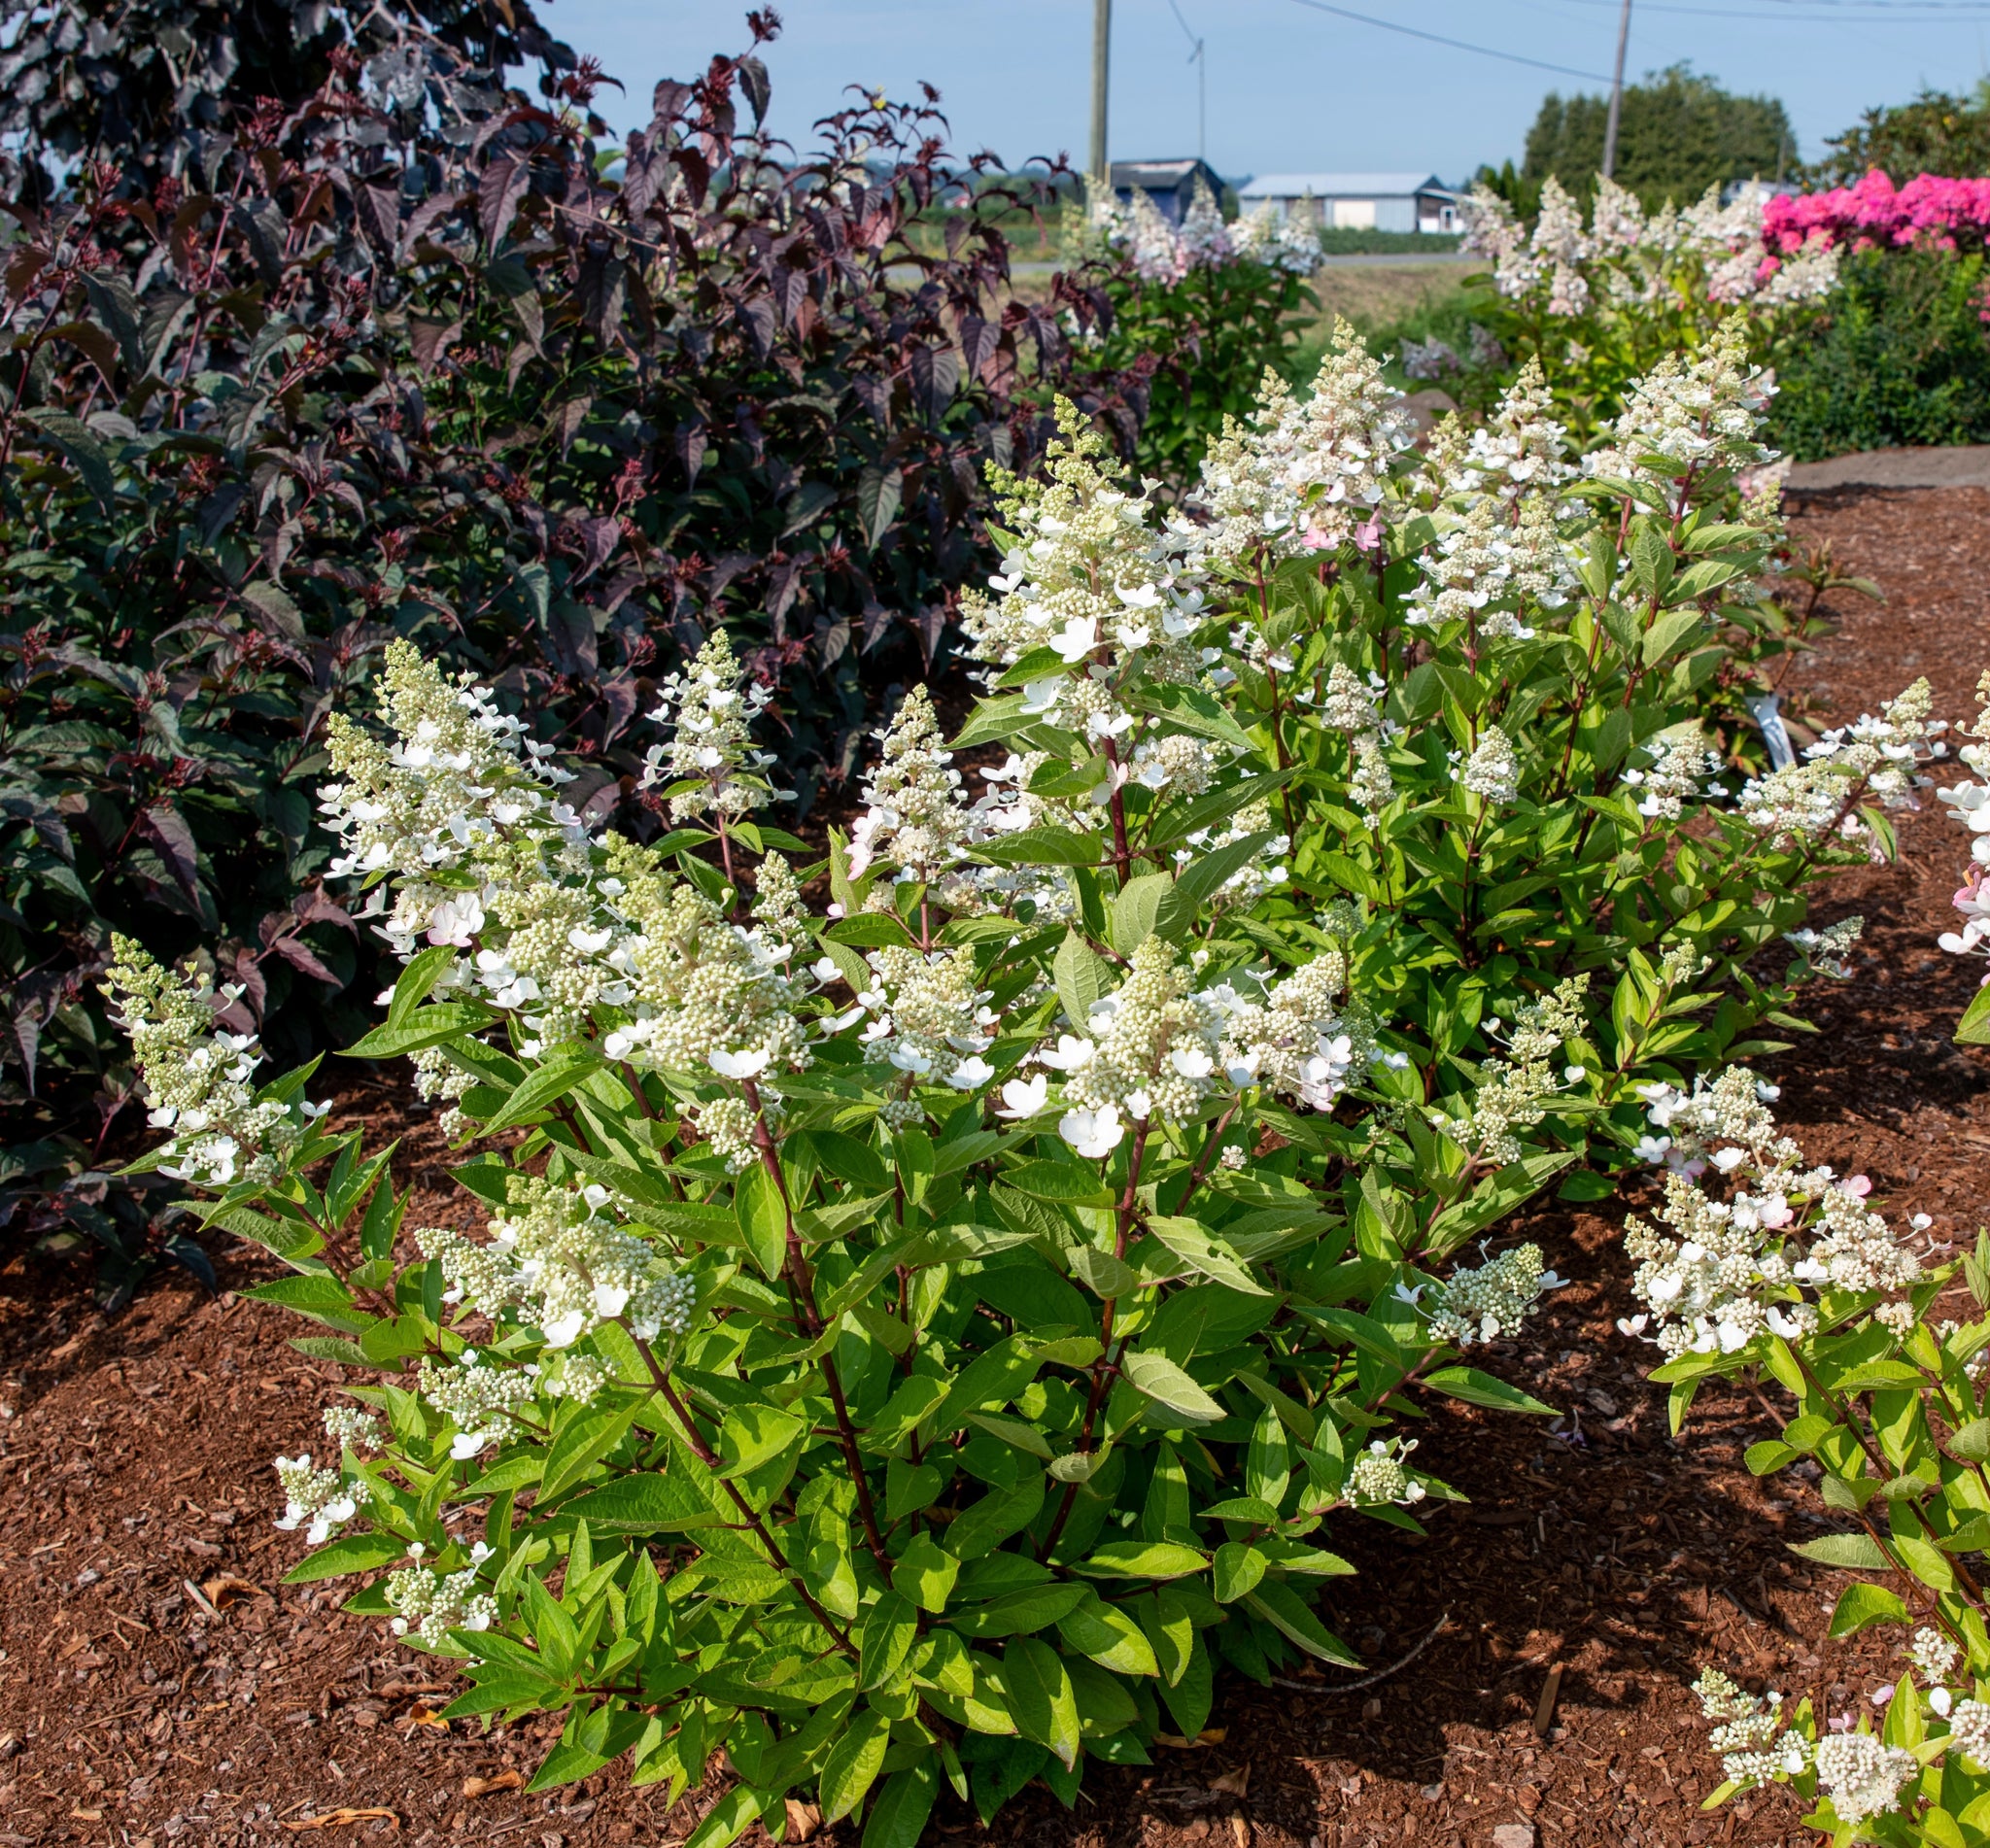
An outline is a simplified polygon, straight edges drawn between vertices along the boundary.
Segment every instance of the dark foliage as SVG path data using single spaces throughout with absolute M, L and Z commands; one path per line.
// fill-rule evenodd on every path
M 1714 81 L 1678 64 L 1624 89 L 1615 177 L 1650 209 L 1670 200 L 1683 205 L 1700 196 L 1709 186 L 1753 178 L 1778 179 L 1795 165 L 1796 139 L 1781 102 L 1769 96 L 1733 96 Z M 1608 105 L 1607 95 L 1561 96 L 1550 93 L 1527 135 L 1523 178 L 1535 188 L 1553 174 L 1587 205 L 1601 162 Z
M 242 100 L 266 100 L 289 112 L 315 94 L 331 74 L 333 53 L 348 51 L 375 60 L 374 81 L 418 98 L 426 81 L 420 52 L 409 46 L 410 35 L 445 48 L 484 80 L 528 61 L 539 66 L 544 89 L 576 62 L 570 51 L 544 32 L 526 0 L 399 0 L 391 11 L 347 0 L 129 0 L 118 6 L 77 4 L 77 0 L 0 0 L 0 139 L 10 151 L 9 188 L 45 201 L 60 167 L 76 160 L 111 160 L 147 185 L 194 157 L 200 133 L 223 127 Z
M 1858 125 L 1827 140 L 1828 153 L 1805 170 L 1805 178 L 1819 188 L 1855 183 L 1875 167 L 1902 184 L 1918 173 L 1974 179 L 1990 172 L 1990 85 L 1984 85 L 1970 98 L 1925 89 L 1908 104 L 1868 109 Z
M 633 792 L 656 679 L 723 620 L 784 697 L 785 754 L 804 797 L 844 770 L 892 689 L 944 660 L 955 590 L 982 568 L 983 463 L 1032 461 L 1050 386 L 1075 391 L 1133 441 L 1139 401 L 1081 388 L 1061 320 L 1094 327 L 1109 312 L 1101 278 L 1031 305 L 1009 298 L 1002 220 L 1033 206 L 1028 180 L 969 187 L 993 157 L 954 165 L 935 105 L 859 105 L 820 123 L 820 148 L 801 157 L 760 136 L 769 82 L 757 57 L 717 58 L 697 81 L 658 85 L 652 120 L 609 165 L 588 108 L 598 74 L 569 72 L 549 108 L 491 86 L 447 44 L 413 35 L 371 60 L 335 46 L 319 90 L 190 137 L 185 172 L 135 189 L 130 160 L 86 165 L 57 199 L 17 208 L 0 300 L 0 540 L 17 595 L 0 667 L 3 1067 L 18 1222 L 76 1221 L 127 1086 L 92 985 L 114 925 L 169 958 L 224 934 L 220 979 L 243 983 L 238 1011 L 283 1060 L 350 1029 L 326 1009 L 369 955 L 310 883 L 325 863 L 309 805 L 326 712 L 353 699 L 382 642 L 397 633 L 493 681 L 577 770 L 574 804 L 600 816 Z
M 1984 255 L 1918 250 L 1846 252 L 1839 287 L 1822 305 L 1792 323 L 1779 339 L 1775 357 L 1780 389 L 1771 410 L 1770 440 L 1801 461 L 1896 446 L 1990 442 L 1990 332 L 1983 321 L 1986 281 Z

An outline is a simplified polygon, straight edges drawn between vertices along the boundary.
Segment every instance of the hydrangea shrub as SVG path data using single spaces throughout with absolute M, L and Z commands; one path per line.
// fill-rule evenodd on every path
M 255 1089 L 255 1044 L 213 1035 L 178 979 L 121 944 L 116 1000 L 147 1064 L 163 1163 L 214 1193 L 213 1223 L 265 1246 L 292 1272 L 251 1292 L 321 1322 L 303 1349 L 353 1370 L 323 1453 L 279 1460 L 284 1518 L 318 1546 L 292 1576 L 374 1575 L 350 1602 L 468 1675 L 451 1715 L 566 1715 L 535 1785 L 567 1783 L 628 1754 L 636 1779 L 685 1791 L 720 1750 L 735 1779 L 692 1839 L 718 1848 L 803 1788 L 878 1843 L 911 1844 L 945 1782 L 987 1816 L 1035 1776 L 1072 1799 L 1087 1759 L 1131 1763 L 1205 1726 L 1219 1666 L 1259 1678 L 1298 1660 L 1355 1665 L 1333 1626 L 1334 1535 L 1358 1519 L 1408 1528 L 1453 1491 L 1415 1464 L 1399 1417 L 1445 1397 L 1523 1415 L 1548 1410 L 1471 1361 L 1560 1283 L 1531 1244 L 1490 1245 L 1502 1221 L 1589 1151 L 1612 1161 L 1646 1133 L 1638 1086 L 1680 1082 L 1678 1060 L 1745 1055 L 1821 965 L 1803 948 L 1772 978 L 1747 966 L 1802 920 L 1801 886 L 1819 870 L 1885 848 L 1884 805 L 1911 796 L 1911 757 L 1840 746 L 1769 777 L 1734 777 L 1699 717 L 1706 686 L 1761 614 L 1774 507 L 1737 496 L 1764 389 L 1730 343 L 1647 380 L 1615 442 L 1578 459 L 1530 377 L 1486 428 L 1418 450 L 1373 360 L 1346 334 L 1303 401 L 1275 387 L 1213 447 L 1191 509 L 1172 514 L 1105 466 L 1105 443 L 1068 404 L 1045 478 L 996 477 L 1005 558 L 962 611 L 988 691 L 951 741 L 917 690 L 883 730 L 861 821 L 812 869 L 774 826 L 754 697 L 719 639 L 665 690 L 645 776 L 675 826 L 649 844 L 602 832 L 565 799 L 564 772 L 482 689 L 394 644 L 374 726 L 333 716 L 322 806 L 367 920 L 403 964 L 359 1057 L 406 1059 L 460 1145 L 471 1226 L 412 1224 L 389 1162 L 306 1104 L 310 1067 Z M 1884 723 L 1917 736 L 1914 694 Z
M 1960 1258 L 1940 1261 L 1924 1214 L 1896 1230 L 1870 1204 L 1870 1181 L 1807 1164 L 1796 1142 L 1778 1134 L 1769 1111 L 1776 1089 L 1733 1069 L 1707 1082 L 1645 1087 L 1652 1133 L 1640 1152 L 1666 1170 L 1655 1226 L 1631 1221 L 1628 1241 L 1643 1310 L 1622 1325 L 1667 1356 L 1652 1378 L 1669 1386 L 1674 1432 L 1706 1379 L 1736 1376 L 1783 1388 L 1792 1404 L 1780 1436 L 1752 1445 L 1745 1461 L 1761 1477 L 1795 1468 L 1814 1480 L 1838 1529 L 1792 1549 L 1821 1565 L 1863 1573 L 1836 1599 L 1830 1633 L 1846 1636 L 1879 1624 L 1912 1628 L 1900 1676 L 1836 1713 L 1812 1700 L 1745 1693 L 1712 1670 L 1697 1686 L 1727 1776 L 1708 1807 L 1763 1783 L 1788 1784 L 1816 1805 L 1804 1821 L 1840 1843 L 1875 1841 L 1909 1847 L 1974 1843 L 1990 1833 L 1990 1613 L 1979 1556 L 1990 1549 L 1990 1235 Z M 1937 793 L 1973 838 L 1971 865 L 1956 902 L 1965 923 L 1939 941 L 1952 954 L 1981 954 L 1978 897 L 1990 799 L 1981 783 L 1966 779 Z M 1983 990 L 1965 1014 L 1957 1039 L 1983 1044 Z M 1978 741 L 1957 753 L 1971 770 L 1986 768 Z M 1971 730 L 1990 736 L 1990 705 Z

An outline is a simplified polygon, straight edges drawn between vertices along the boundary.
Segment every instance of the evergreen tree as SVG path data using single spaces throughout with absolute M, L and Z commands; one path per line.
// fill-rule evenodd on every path
M 1622 101 L 1615 177 L 1649 208 L 1696 200 L 1711 185 L 1749 179 L 1786 177 L 1795 166 L 1795 137 L 1782 102 L 1769 96 L 1738 97 L 1682 64 L 1648 76 L 1643 84 L 1627 86 Z M 1527 137 L 1522 178 L 1536 187 L 1552 174 L 1587 204 L 1601 164 L 1608 102 L 1607 95 L 1562 96 L 1550 92 Z

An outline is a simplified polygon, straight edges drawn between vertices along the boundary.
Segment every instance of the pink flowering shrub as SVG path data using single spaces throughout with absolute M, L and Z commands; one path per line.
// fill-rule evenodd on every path
M 1814 194 L 1771 197 L 1763 210 L 1763 242 L 1770 253 L 1786 254 L 1801 250 L 1820 238 L 1860 250 L 1883 246 L 1906 247 L 1928 242 L 1940 249 L 1980 249 L 1990 242 L 1990 178 L 1961 179 L 1922 173 L 1898 189 L 1887 174 L 1875 168 L 1853 186 Z

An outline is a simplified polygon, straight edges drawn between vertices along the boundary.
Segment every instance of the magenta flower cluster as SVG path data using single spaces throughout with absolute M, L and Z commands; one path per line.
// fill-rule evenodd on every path
M 1923 173 L 1897 189 L 1887 174 L 1875 168 L 1853 186 L 1813 194 L 1772 197 L 1764 208 L 1763 240 L 1769 252 L 1792 253 L 1820 237 L 1856 250 L 1887 245 L 1907 246 L 1927 240 L 1939 248 L 1981 248 L 1990 241 L 1990 179 L 1949 178 Z

